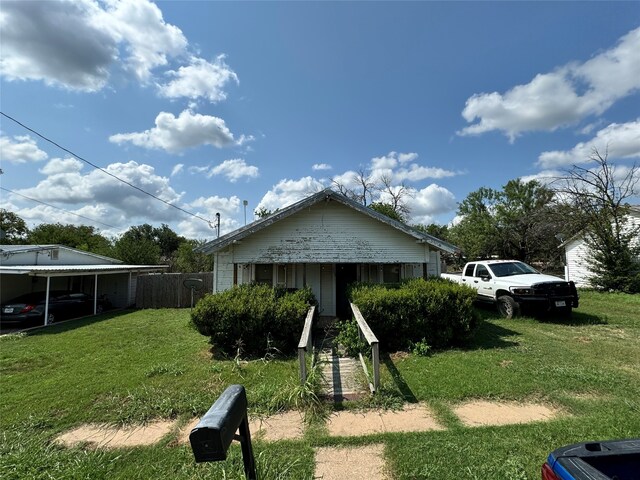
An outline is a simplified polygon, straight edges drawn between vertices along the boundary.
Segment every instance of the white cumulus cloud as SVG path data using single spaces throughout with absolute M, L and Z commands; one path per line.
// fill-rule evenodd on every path
M 110 142 L 119 144 L 130 142 L 137 146 L 149 149 L 160 149 L 172 153 L 177 153 L 186 149 L 203 145 L 210 145 L 220 148 L 234 144 L 234 136 L 226 125 L 224 120 L 218 117 L 198 114 L 189 110 L 185 110 L 177 117 L 167 112 L 160 112 L 155 119 L 155 127 L 142 132 L 124 133 L 116 134 L 109 137 Z
M 536 75 L 528 84 L 516 86 L 503 94 L 496 92 L 475 94 L 468 99 L 462 114 L 466 121 L 472 124 L 459 131 L 458 135 L 476 135 L 496 130 L 504 133 L 512 141 L 525 131 L 542 130 L 551 131 L 563 126 L 573 124 L 591 115 L 599 115 L 620 99 L 640 89 L 640 27 L 623 36 L 615 47 L 601 53 L 582 63 L 575 62 L 562 66 L 551 72 Z
M 234 183 L 238 180 L 244 177 L 251 178 L 257 178 L 259 175 L 259 170 L 257 166 L 247 165 L 245 159 L 228 159 L 210 170 L 207 176 L 210 178 L 215 175 L 224 175 L 230 182 Z
M 316 171 L 320 171 L 331 170 L 332 168 L 332 166 L 328 164 L 324 163 L 319 163 L 321 164 L 315 164 L 312 166 L 312 170 Z
M 192 99 L 205 98 L 213 103 L 225 100 L 227 96 L 225 88 L 230 81 L 239 82 L 236 74 L 224 61 L 224 55 L 219 55 L 213 63 L 208 62 L 202 58 L 192 57 L 189 65 L 180 67 L 177 71 L 171 70 L 165 74 L 174 79 L 169 82 L 158 86 L 161 95 L 168 98 L 187 98 Z
M 445 188 L 436 184 L 431 184 L 426 187 L 421 189 L 411 189 L 407 198 L 406 204 L 410 211 L 411 223 L 420 224 L 426 224 L 433 223 L 435 216 L 446 213 L 454 212 L 457 207 L 455 197 L 452 192 Z
M 8 162 L 17 164 L 21 163 L 36 162 L 46 160 L 48 157 L 47 153 L 38 148 L 35 140 L 28 135 L 10 137 L 2 135 L 0 138 L 0 152 L 2 160 Z
M 546 151 L 540 154 L 537 164 L 544 168 L 565 167 L 575 164 L 588 163 L 591 154 L 595 148 L 602 154 L 608 152 L 609 157 L 620 159 L 640 157 L 640 119 L 635 121 L 621 124 L 613 123 L 598 131 L 595 137 L 588 141 L 576 144 L 570 151 Z
M 272 211 L 286 207 L 315 193 L 325 188 L 323 184 L 312 177 L 307 176 L 297 180 L 283 179 L 265 194 L 257 206 L 255 210 L 266 209 Z
M 120 66 L 134 74 L 138 80 L 147 81 L 155 68 L 166 65 L 169 57 L 176 57 L 185 53 L 188 42 L 178 27 L 166 23 L 158 6 L 146 0 L 109 0 L 100 3 L 90 0 L 68 1 L 13 1 L 2 2 L 2 14 L 0 18 L 3 45 L 0 54 L 0 65 L 3 75 L 10 80 L 40 80 L 48 84 L 81 91 L 99 91 L 107 84 L 112 69 Z

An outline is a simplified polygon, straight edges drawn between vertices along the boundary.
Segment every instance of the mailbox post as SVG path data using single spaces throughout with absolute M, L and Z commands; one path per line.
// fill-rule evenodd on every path
M 196 462 L 209 462 L 226 460 L 228 448 L 233 440 L 238 440 L 241 445 L 245 474 L 247 480 L 256 480 L 256 470 L 250 435 L 247 411 L 247 400 L 245 388 L 241 385 L 231 385 L 220 396 L 191 432 L 189 437 L 191 446 Z

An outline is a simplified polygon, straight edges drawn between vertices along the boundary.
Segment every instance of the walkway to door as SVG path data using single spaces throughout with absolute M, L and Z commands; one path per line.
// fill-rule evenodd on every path
M 345 356 L 340 356 L 338 346 L 335 341 L 335 330 L 327 328 L 314 336 L 314 347 L 318 355 L 318 362 L 322 365 L 323 379 L 323 395 L 337 403 L 347 400 L 353 400 L 369 394 L 367 383 L 361 366 L 358 360 Z

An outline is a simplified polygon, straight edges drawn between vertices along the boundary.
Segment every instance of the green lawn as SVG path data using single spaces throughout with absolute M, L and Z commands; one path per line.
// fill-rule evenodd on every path
M 490 310 L 479 310 L 484 319 L 473 344 L 464 349 L 437 352 L 429 357 L 402 356 L 383 359 L 383 403 L 397 403 L 398 398 L 429 403 L 448 430 L 439 432 L 391 434 L 346 439 L 327 437 L 320 428 L 313 428 L 303 441 L 269 443 L 253 442 L 261 479 L 305 479 L 313 476 L 313 446 L 321 445 L 364 444 L 383 441 L 391 478 L 468 479 L 540 479 L 539 468 L 549 451 L 566 443 L 609 438 L 640 437 L 640 296 L 581 292 L 581 306 L 570 320 L 520 318 L 516 320 L 501 320 Z M 292 406 L 290 395 L 298 379 L 296 359 L 243 361 L 213 359 L 207 339 L 189 327 L 189 310 L 148 310 L 108 315 L 55 326 L 27 336 L 0 337 L 0 478 L 122 478 L 230 479 L 243 477 L 239 448 L 233 448 L 226 463 L 195 465 L 190 447 L 176 444 L 174 436 L 153 447 L 100 451 L 85 448 L 65 449 L 51 442 L 58 433 L 87 422 L 131 423 L 160 418 L 177 418 L 181 424 L 204 413 L 228 384 L 240 383 L 246 386 L 252 411 L 263 414 Z M 560 408 L 567 414 L 555 421 L 520 426 L 465 428 L 450 411 L 455 404 L 471 397 L 543 402 Z

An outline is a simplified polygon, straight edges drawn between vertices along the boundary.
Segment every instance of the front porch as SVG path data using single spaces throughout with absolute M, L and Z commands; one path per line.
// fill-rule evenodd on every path
M 356 282 L 381 283 L 398 283 L 404 279 L 425 277 L 436 273 L 430 264 L 423 263 L 286 263 L 257 263 L 253 264 L 233 264 L 233 285 L 253 283 L 260 283 L 282 288 L 299 288 L 310 287 L 318 301 L 318 312 L 320 316 L 332 320 L 337 317 L 342 318 L 350 318 L 351 314 L 347 294 L 349 285 Z

